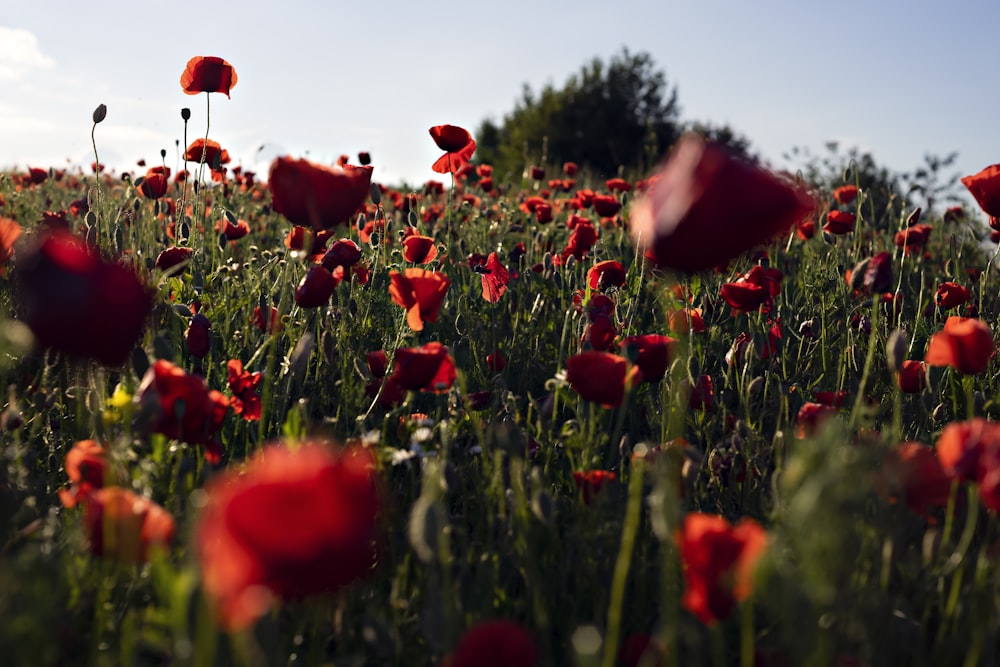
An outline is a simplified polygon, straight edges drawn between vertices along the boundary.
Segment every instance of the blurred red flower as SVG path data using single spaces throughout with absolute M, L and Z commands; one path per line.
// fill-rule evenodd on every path
M 163 250 L 159 253 L 155 262 L 156 268 L 164 272 L 166 275 L 171 276 L 181 273 L 193 256 L 194 251 L 192 247 L 177 246 L 173 246 Z
M 833 192 L 833 198 L 840 204 L 845 205 L 854 201 L 857 197 L 859 193 L 858 187 L 854 185 L 846 185 L 836 188 Z
M 641 370 L 643 381 L 652 383 L 660 381 L 663 377 L 669 365 L 673 346 L 677 343 L 676 339 L 667 336 L 656 334 L 647 334 L 623 338 L 619 343 L 619 347 L 624 355 L 631 358 L 630 348 L 634 348 L 634 363 Z
M 625 180 L 617 177 L 606 180 L 606 187 L 613 192 L 630 192 L 633 186 Z
M 621 208 L 621 204 L 618 199 L 610 195 L 594 194 L 591 203 L 596 213 L 603 218 L 610 218 L 617 214 Z
M 430 271 L 420 268 L 407 268 L 401 273 L 394 271 L 389 272 L 390 282 L 389 291 L 393 302 L 406 310 L 407 323 L 413 331 L 422 331 L 426 322 L 436 322 L 439 310 L 451 283 L 449 278 L 443 273 Z
M 295 225 L 310 226 L 316 230 L 327 229 L 350 220 L 370 194 L 372 167 L 364 166 L 329 167 L 301 159 L 279 157 L 273 161 L 270 168 L 268 186 L 272 196 L 273 209 Z
M 228 218 L 224 217 L 216 223 L 216 231 L 225 236 L 227 240 L 238 240 L 246 236 L 250 233 L 250 228 L 247 221 L 240 219 L 235 222 L 231 222 Z
M 572 177 L 577 173 L 578 169 L 578 165 L 574 162 L 564 162 L 563 167 L 563 171 L 566 176 Z
M 21 309 L 24 320 L 40 345 L 58 350 L 72 357 L 91 359 L 108 366 L 118 366 L 124 363 L 144 332 L 147 318 L 152 308 L 152 293 L 130 266 L 106 261 L 80 238 L 64 232 L 42 234 L 20 251 L 17 269 Z
M 926 363 L 936 366 L 950 366 L 964 374 L 977 374 L 985 371 L 994 352 L 993 334 L 988 324 L 980 319 L 952 316 L 947 318 L 943 330 L 932 335 L 925 356 Z
M 203 137 L 195 140 L 187 147 L 184 158 L 189 161 L 195 161 L 200 163 L 204 158 L 204 163 L 214 170 L 222 165 L 227 164 L 231 161 L 228 151 L 222 148 L 218 142 L 211 140 L 206 141 Z
M 856 213 L 848 212 L 837 210 L 832 210 L 827 213 L 826 222 L 823 227 L 824 231 L 830 234 L 837 235 L 841 235 L 849 233 L 853 231 L 856 220 Z
M 976 174 L 964 177 L 961 180 L 985 213 L 992 217 L 1000 217 L 1000 164 L 996 164 L 987 167 Z
M 773 297 L 781 292 L 780 280 L 784 277 L 778 269 L 764 267 L 757 265 L 732 283 L 725 283 L 721 286 L 720 295 L 734 310 L 741 312 L 751 312 L 763 307 L 767 312 L 773 302 Z
M 616 473 L 603 470 L 591 470 L 589 471 L 573 471 L 572 476 L 575 484 L 578 490 L 582 495 L 583 500 L 586 505 L 590 505 L 595 496 L 600 492 L 605 483 L 613 483 L 616 479 Z
M 4 266 L 14 255 L 14 245 L 22 234 L 22 229 L 20 225 L 14 221 L 9 219 L 0 217 L 0 276 L 4 273 Z
M 97 442 L 93 440 L 83 440 L 75 443 L 72 449 L 67 453 L 65 461 L 65 470 L 71 486 L 67 489 L 60 489 L 58 493 L 62 504 L 66 508 L 72 508 L 94 490 L 105 487 L 105 481 L 111 477 L 111 470 L 106 450 Z
M 231 64 L 221 58 L 209 56 L 197 56 L 190 59 L 180 79 L 181 86 L 186 94 L 193 95 L 203 92 L 210 93 L 214 92 L 223 93 L 230 97 L 230 91 L 237 84 L 238 78 L 236 73 Z
M 701 308 L 682 308 L 668 312 L 668 326 L 672 332 L 680 334 L 687 334 L 690 328 L 691 333 L 703 333 L 707 331 L 707 327 L 704 321 Z
M 332 271 L 339 266 L 346 269 L 352 267 L 361 259 L 362 255 L 360 247 L 352 239 L 339 239 L 333 243 L 323 256 L 322 261 L 323 266 L 328 270 Z
M 240 470 L 227 471 L 214 478 L 206 487 L 206 499 L 195 530 L 195 545 L 202 572 L 202 583 L 223 625 L 226 629 L 244 629 L 269 610 L 275 600 L 295 600 L 312 595 L 335 593 L 353 581 L 369 574 L 376 563 L 380 496 L 372 456 L 367 450 L 353 449 L 337 453 L 323 445 L 306 444 L 293 449 L 278 445 L 265 447 Z
M 191 319 L 185 335 L 185 341 L 189 351 L 192 356 L 199 359 L 203 359 L 209 353 L 211 341 L 210 334 L 211 323 L 205 315 L 199 313 L 194 315 Z
M 214 440 L 214 435 L 222 425 L 230 404 L 229 400 L 219 391 L 209 390 L 203 378 L 188 373 L 171 362 L 162 359 L 156 361 L 147 371 L 137 391 L 136 401 L 153 415 L 149 430 L 183 442 L 205 446 L 205 458 L 216 464 L 221 458 L 220 444 Z
M 275 334 L 281 331 L 283 325 L 281 319 L 280 311 L 274 307 L 270 307 L 267 318 L 259 306 L 255 306 L 253 311 L 251 320 L 255 328 L 261 331 L 265 331 L 271 334 Z
M 340 281 L 324 265 L 313 265 L 307 271 L 299 283 L 294 293 L 294 302 L 302 308 L 317 308 L 327 303 L 335 290 Z
M 837 413 L 837 408 L 816 402 L 806 402 L 800 408 L 797 414 L 795 434 L 798 439 L 810 437 L 814 434 L 821 423 L 827 418 Z
M 151 199 L 159 199 L 165 195 L 169 186 L 169 169 L 162 167 L 155 167 L 148 170 L 141 183 L 138 189 L 144 197 Z
M 638 366 L 630 366 L 626 358 L 607 352 L 590 350 L 568 357 L 566 361 L 566 379 L 579 396 L 585 400 L 595 402 L 606 408 L 620 407 L 626 392 L 642 380 L 642 373 Z
M 451 655 L 444 663 L 447 667 L 536 667 L 539 662 L 539 651 L 530 633 L 519 625 L 505 621 L 492 621 L 479 624 L 465 633 Z
M 496 350 L 486 356 L 486 363 L 488 368 L 492 371 L 498 373 L 503 371 L 507 364 L 507 359 L 500 350 Z
M 686 588 L 681 604 L 702 622 L 711 625 L 729 616 L 738 602 L 746 599 L 751 594 L 753 569 L 767 546 L 767 535 L 765 530 L 751 519 L 743 519 L 734 527 L 722 516 L 693 513 L 685 517 L 676 538 L 683 566 Z
M 814 201 L 801 190 L 763 170 L 730 154 L 723 147 L 710 143 L 696 135 L 689 134 L 681 138 L 655 183 L 650 186 L 646 196 L 632 203 L 630 224 L 635 241 L 645 249 L 647 257 L 660 266 L 690 273 L 718 266 L 787 230 L 805 217 L 814 208 Z
M 95 555 L 109 557 L 128 563 L 143 563 L 147 561 L 150 549 L 156 547 L 165 548 L 174 538 L 176 527 L 173 517 L 164 509 L 150 500 L 126 489 L 112 486 L 95 490 L 86 496 L 84 508 L 84 527 L 90 551 Z
M 454 174 L 467 165 L 476 148 L 476 143 L 469 132 L 463 128 L 447 124 L 432 127 L 429 131 L 432 138 L 440 149 L 446 151 L 432 166 L 433 171 L 440 173 L 450 173 Z
M 444 393 L 449 389 L 457 378 L 454 360 L 448 352 L 448 348 L 435 341 L 432 341 L 420 347 L 414 348 L 396 348 L 394 359 L 394 369 L 390 382 L 404 389 L 420 391 L 432 391 L 436 393 Z
M 919 393 L 925 388 L 927 383 L 926 376 L 926 363 L 922 361 L 910 360 L 904 360 L 897 375 L 897 383 L 900 389 L 904 393 Z
M 949 309 L 968 302 L 971 294 L 967 288 L 959 284 L 945 280 L 938 288 L 935 294 L 934 300 L 937 307 L 943 309 Z
M 946 506 L 949 500 L 952 481 L 945 472 L 934 449 L 919 442 L 907 442 L 900 445 L 890 452 L 883 466 L 883 471 L 889 476 L 890 492 L 894 497 L 901 496 L 906 505 L 913 511 L 921 516 L 928 517 L 931 509 Z
M 480 272 L 482 293 L 483 298 L 490 303 L 497 303 L 506 292 L 510 279 L 509 273 L 495 252 L 491 252 L 487 259 L 485 264 Z
M 258 390 L 263 377 L 261 372 L 249 372 L 243 369 L 242 360 L 234 359 L 227 362 L 228 386 L 233 395 L 230 401 L 234 414 L 239 415 L 246 421 L 258 421 L 261 417 L 262 404 Z
M 935 450 L 944 470 L 949 476 L 962 481 L 975 481 L 979 472 L 980 460 L 986 450 L 1000 448 L 1000 424 L 981 418 L 974 418 L 966 421 L 952 421 L 944 427 L 935 444 Z

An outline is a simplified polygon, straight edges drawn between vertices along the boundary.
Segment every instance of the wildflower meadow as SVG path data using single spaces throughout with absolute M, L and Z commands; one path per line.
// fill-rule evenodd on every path
M 192 104 L 176 117 L 183 153 L 116 174 L 101 163 L 102 124 L 114 122 L 114 108 L 95 106 L 91 170 L 39 168 L 0 174 L 0 369 L 7 392 L 0 419 L 0 659 L 3 665 L 594 666 L 994 665 L 1000 662 L 1000 366 L 995 357 L 1000 322 L 1000 165 L 960 180 L 979 206 L 943 206 L 918 192 L 889 198 L 863 182 L 853 162 L 828 180 L 774 171 L 692 132 L 646 173 L 595 174 L 585 166 L 531 155 L 519 173 L 502 173 L 477 158 L 473 134 L 446 122 L 428 129 L 440 180 L 417 185 L 380 183 L 377 155 L 342 156 L 334 166 L 291 155 L 275 159 L 266 175 L 242 169 L 213 137 L 212 105 L 238 104 L 236 68 L 207 55 L 177 67 Z

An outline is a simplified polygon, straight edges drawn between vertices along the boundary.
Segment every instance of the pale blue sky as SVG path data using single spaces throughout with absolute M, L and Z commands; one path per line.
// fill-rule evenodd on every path
M 729 124 L 749 137 L 758 151 L 779 167 L 782 153 L 798 145 L 820 152 L 828 139 L 872 151 L 878 160 L 900 171 L 917 166 L 926 152 L 960 151 L 957 169 L 967 175 L 1000 160 L 997 52 L 1000 4 L 997 0 L 913 1 L 671 0 L 562 3 L 518 0 L 489 3 L 391 0 L 384 2 L 225 2 L 221 3 L 21 3 L 0 20 L 0 165 L 21 167 L 90 162 L 90 116 L 97 103 L 108 104 L 108 117 L 96 132 L 103 162 L 130 170 L 138 158 L 156 162 L 160 148 L 168 148 L 168 166 L 173 164 L 175 140 L 181 137 L 180 107 L 192 107 L 191 140 L 205 131 L 205 96 L 184 96 L 177 81 L 189 57 L 214 54 L 232 62 L 240 78 L 230 100 L 213 94 L 211 135 L 247 166 L 262 166 L 278 152 L 324 161 L 365 149 L 373 153 L 376 180 L 421 182 L 434 176 L 429 166 L 439 154 L 426 129 L 447 122 L 474 130 L 485 116 L 498 120 L 511 109 L 523 86 L 561 83 L 594 55 L 606 59 L 622 48 L 649 52 L 678 91 L 683 117 Z

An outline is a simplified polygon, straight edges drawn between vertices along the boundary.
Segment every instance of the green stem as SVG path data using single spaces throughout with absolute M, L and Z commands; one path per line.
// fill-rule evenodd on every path
M 620 639 L 622 620 L 622 611 L 627 580 L 639 526 L 642 503 L 643 474 L 643 465 L 632 467 L 629 488 L 629 496 L 622 536 L 613 577 L 608 615 L 608 628 L 604 647 L 602 667 L 613 667 Z

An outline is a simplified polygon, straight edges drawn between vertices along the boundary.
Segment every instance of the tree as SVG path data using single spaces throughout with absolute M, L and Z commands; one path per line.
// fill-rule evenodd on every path
M 633 54 L 625 48 L 606 63 L 596 58 L 567 80 L 561 89 L 548 84 L 537 95 L 526 85 L 513 111 L 498 125 L 487 118 L 477 130 L 478 160 L 493 165 L 500 174 L 520 174 L 528 164 L 545 162 L 559 164 L 565 161 L 573 161 L 602 177 L 616 176 L 620 168 L 642 171 L 655 164 L 679 136 L 680 128 L 676 88 L 668 87 L 664 73 L 656 68 L 652 57 L 644 52 Z

